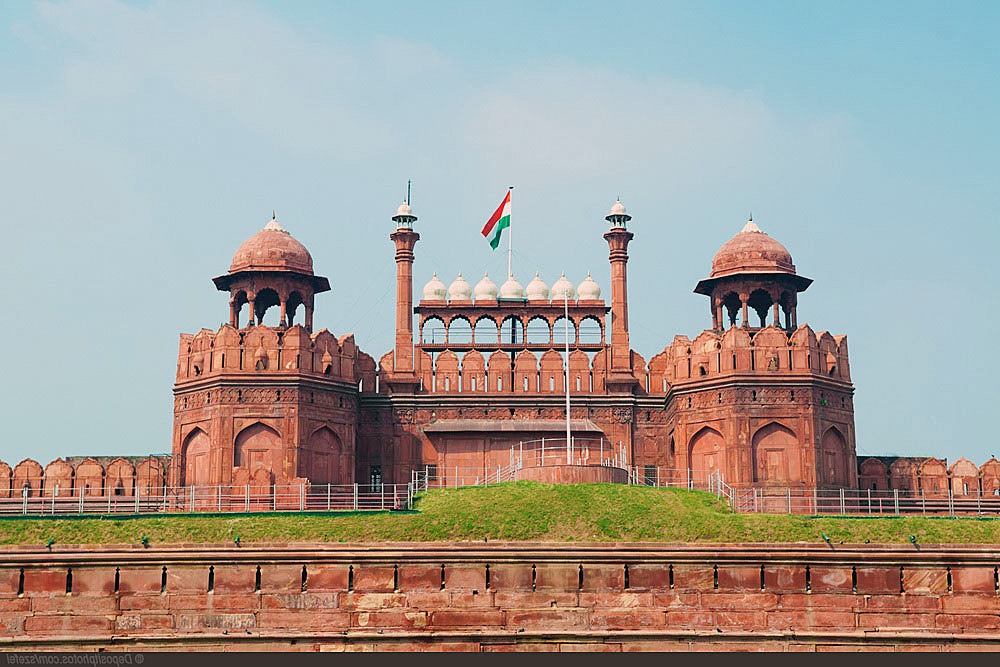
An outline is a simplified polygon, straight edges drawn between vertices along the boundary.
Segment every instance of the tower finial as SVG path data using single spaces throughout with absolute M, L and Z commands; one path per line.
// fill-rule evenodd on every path
M 750 211 L 749 216 L 749 221 L 753 222 L 752 211 Z
M 412 180 L 408 179 L 407 186 L 407 193 L 406 202 L 409 206 L 411 202 L 412 201 L 410 201 L 411 189 L 411 181 Z

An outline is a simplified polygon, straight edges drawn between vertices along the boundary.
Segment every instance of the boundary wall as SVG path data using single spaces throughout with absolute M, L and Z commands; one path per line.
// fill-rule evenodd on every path
M 817 651 L 832 650 L 1000 650 L 1000 551 L 996 546 L 900 545 L 452 543 L 375 544 L 275 544 L 233 545 L 4 547 L 0 554 L 0 648 L 7 650 L 148 650 L 185 648 L 207 650 L 377 650 L 552 651 L 729 650 Z

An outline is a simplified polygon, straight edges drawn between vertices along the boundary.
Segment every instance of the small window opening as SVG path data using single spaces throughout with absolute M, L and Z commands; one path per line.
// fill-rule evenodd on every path
M 348 577 L 348 591 L 354 591 L 354 571 L 353 566 L 349 566 Z
M 623 586 L 627 591 L 630 587 L 630 578 L 629 565 L 625 563 L 624 568 L 624 575 Z
M 114 586 L 113 592 L 118 593 L 120 589 L 120 568 L 116 567 L 115 571 Z
M 533 563 L 531 573 L 531 590 L 534 591 L 536 590 L 536 567 Z
M 210 566 L 208 574 L 207 592 L 211 593 L 214 592 L 214 566 Z
M 66 583 L 66 594 L 71 594 L 72 592 L 73 579 L 72 572 L 72 567 L 67 568 Z
M 166 566 L 163 566 L 161 572 L 161 594 L 166 593 L 167 583 L 167 570 Z
M 713 565 L 713 588 L 718 590 L 719 586 L 718 569 L 717 565 Z
M 307 588 L 307 579 L 308 575 L 306 566 L 303 564 L 301 572 L 301 591 L 305 592 Z
M 261 592 L 261 570 L 260 566 L 256 566 L 255 577 L 254 592 Z

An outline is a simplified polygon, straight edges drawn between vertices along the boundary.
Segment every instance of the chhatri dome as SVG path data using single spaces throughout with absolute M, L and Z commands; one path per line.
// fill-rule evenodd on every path
M 577 295 L 580 300 L 600 300 L 601 296 L 601 291 L 599 285 L 593 280 L 589 271 L 585 280 L 577 287 Z
M 471 286 L 463 277 L 460 271 L 458 276 L 448 289 L 448 297 L 449 301 L 471 301 L 473 298 L 473 291 Z
M 474 297 L 476 301 L 489 301 L 497 299 L 498 292 L 498 288 L 489 277 L 487 272 L 485 273 L 483 279 L 480 280 L 475 287 L 474 292 Z
M 558 300 L 563 300 L 567 298 L 572 299 L 574 298 L 575 291 L 573 285 L 566 279 L 564 271 L 559 279 L 553 284 L 551 294 L 553 301 Z
M 782 273 L 795 274 L 795 268 L 789 251 L 780 243 L 761 230 L 751 217 L 741 231 L 723 245 L 712 260 L 711 279 L 740 273 Z
M 516 281 L 512 275 L 509 275 L 507 281 L 500 287 L 499 294 L 499 299 L 524 299 L 525 295 L 524 290 L 520 283 Z
M 435 271 L 431 280 L 423 287 L 423 299 L 431 301 L 441 301 L 445 300 L 447 294 L 445 285 L 438 279 L 436 272 Z
M 540 279 L 538 272 L 537 271 L 535 277 L 530 281 L 526 287 L 526 296 L 529 301 L 549 301 L 549 289 L 546 283 Z
M 305 246 L 295 239 L 277 223 L 274 213 L 272 211 L 272 217 L 264 228 L 242 244 L 237 250 L 233 257 L 229 272 L 234 273 L 241 271 L 292 271 L 313 276 L 313 264 L 311 256 Z

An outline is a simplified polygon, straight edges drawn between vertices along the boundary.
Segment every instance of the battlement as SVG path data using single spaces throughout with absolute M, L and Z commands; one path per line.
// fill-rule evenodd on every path
M 286 328 L 258 325 L 241 329 L 225 324 L 216 331 L 203 329 L 196 334 L 180 334 L 176 382 L 178 388 L 209 376 L 245 373 L 259 379 L 261 373 L 288 373 L 320 376 L 357 385 L 362 393 L 375 392 L 375 364 L 372 358 L 358 349 L 352 333 L 336 339 L 326 328 L 311 334 L 301 324 Z
M 636 391 L 639 395 L 666 395 L 673 387 L 722 376 L 754 374 L 769 377 L 796 375 L 819 376 L 849 385 L 850 375 L 846 335 L 834 336 L 824 331 L 817 334 L 807 324 L 790 333 L 773 326 L 750 330 L 735 327 L 723 332 L 705 330 L 692 341 L 687 336 L 677 336 L 670 345 L 647 362 L 635 351 L 631 351 L 631 371 L 638 384 Z M 554 347 L 517 350 L 497 349 L 495 343 L 492 351 L 449 346 L 432 356 L 426 347 L 416 346 L 414 357 L 415 372 L 420 381 L 418 393 L 561 394 L 565 391 L 565 363 L 563 350 Z M 600 394 L 606 392 L 609 346 L 601 342 L 595 351 L 573 346 L 568 357 L 570 394 Z M 385 378 L 393 369 L 393 352 L 389 352 L 379 362 L 379 376 Z M 386 394 L 388 386 L 381 381 L 379 391 Z

